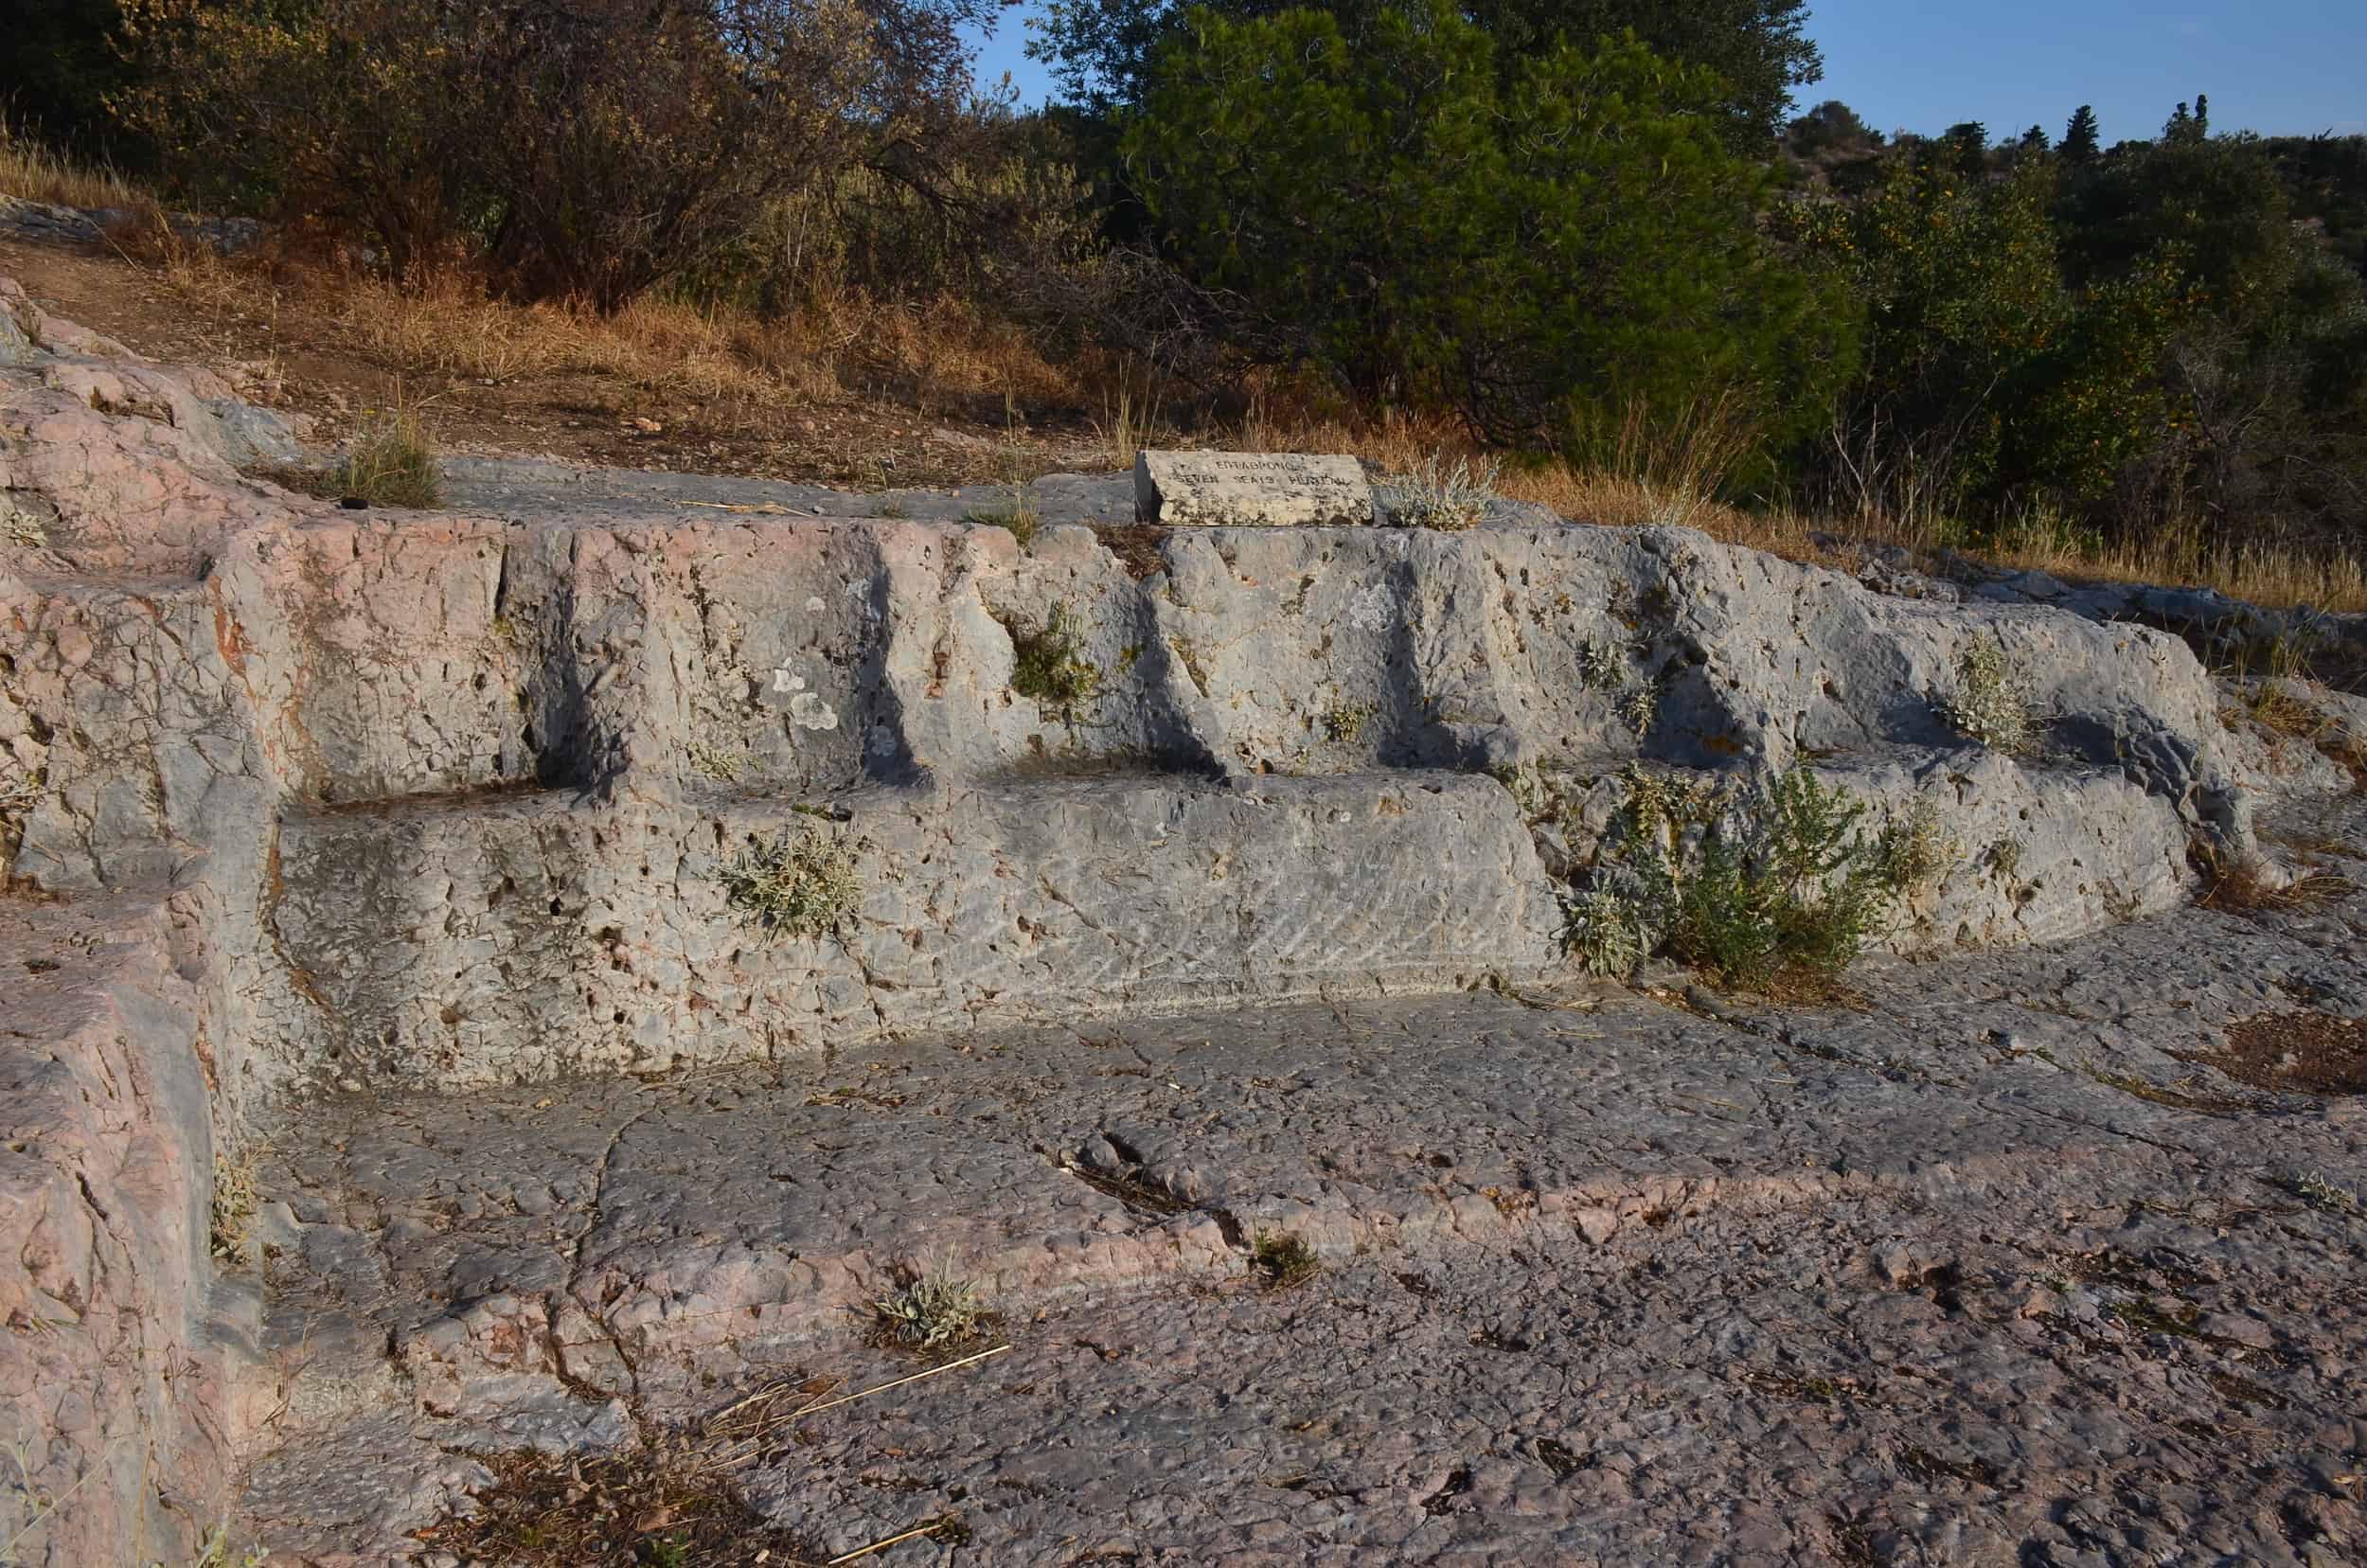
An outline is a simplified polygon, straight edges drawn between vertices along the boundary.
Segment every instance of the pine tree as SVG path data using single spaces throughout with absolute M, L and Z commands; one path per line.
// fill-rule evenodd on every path
M 2091 106 L 2082 104 L 2068 123 L 2059 151 L 2065 162 L 2073 165 L 2082 165 L 2093 162 L 2101 151 L 2099 124 Z
M 1943 137 L 1949 148 L 1949 156 L 1958 174 L 1969 178 L 1977 178 L 1985 172 L 1988 137 L 1985 125 L 1980 122 L 1962 122 L 1949 128 Z

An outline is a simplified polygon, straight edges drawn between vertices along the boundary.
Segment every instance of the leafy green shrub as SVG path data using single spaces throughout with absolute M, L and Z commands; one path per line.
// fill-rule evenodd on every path
M 1922 519 L 1950 510 L 1996 480 L 2012 401 L 1999 390 L 2021 382 L 2069 314 L 2049 213 L 2054 186 L 2045 169 L 2034 165 L 2001 182 L 1967 177 L 1940 160 L 1899 157 L 1884 167 L 1880 182 L 1855 203 L 1790 203 L 1776 214 L 1782 232 L 1838 269 L 1868 310 L 1866 371 L 1841 411 L 1842 503 L 1867 511 Z
M 1894 815 L 1882 829 L 1878 841 L 1883 878 L 1902 894 L 1911 895 L 1935 886 L 1961 859 L 1961 846 L 1948 831 L 1940 807 L 1933 797 L 1920 794 L 1903 812 Z
M 1609 888 L 1595 888 L 1577 895 L 1566 907 L 1563 938 L 1565 949 L 1579 958 L 1590 973 L 1613 980 L 1632 973 L 1647 954 L 1649 940 L 1646 913 L 1633 899 Z
M 1580 643 L 1577 651 L 1578 673 L 1581 686 L 1588 690 L 1615 692 L 1626 684 L 1628 676 L 1627 662 L 1620 650 L 1612 644 L 1591 638 Z
M 1237 344 L 1257 359 L 1316 365 L 1361 393 L 1443 402 L 1495 443 L 1596 454 L 1638 410 L 1648 424 L 1720 387 L 1753 400 L 1752 422 L 1781 435 L 1808 425 L 1852 339 L 1845 306 L 1758 232 L 1765 171 L 1723 148 L 1708 114 L 1724 89 L 1710 72 L 1659 59 L 1630 37 L 1585 49 L 1558 40 L 1511 53 L 1446 0 L 1382 8 L 1351 33 L 1331 11 L 1308 8 L 1246 21 L 1200 10 L 1159 55 L 1124 145 L 1130 176 L 1196 282 L 1243 303 L 1232 325 Z
M 1747 4 L 1673 5 L 1651 0 L 1472 0 L 1458 12 L 1489 32 L 1504 62 L 1517 62 L 1564 37 L 1583 42 L 1633 29 L 1655 53 L 1705 66 L 1719 78 L 1720 97 L 1707 111 L 1730 145 L 1753 154 L 1777 133 L 1793 86 L 1820 80 L 1823 60 L 1806 32 L 1806 0 L 1748 0 Z M 1066 96 L 1102 115 L 1116 107 L 1137 107 L 1158 50 L 1209 14 L 1237 18 L 1269 15 L 1283 7 L 1265 0 L 1047 0 L 1028 47 L 1028 55 L 1050 64 Z M 1327 0 L 1324 7 L 1351 37 L 1359 36 L 1401 4 L 1401 0 Z
M 1644 955 L 1662 949 L 1727 986 L 1824 990 L 1882 928 L 1913 873 L 1928 873 L 1928 846 L 1916 851 L 1913 821 L 1895 833 L 1870 835 L 1862 828 L 1867 807 L 1841 788 L 1824 786 L 1805 764 L 1744 791 L 1683 786 L 1630 767 L 1618 854 L 1597 884 L 1573 900 L 1564 941 L 1593 972 L 1629 973 Z
M 891 127 L 912 143 L 915 117 L 951 115 L 970 87 L 959 27 L 988 14 L 987 0 L 865 0 L 862 6 L 783 0 L 123 0 L 128 39 L 149 70 L 124 99 L 131 125 L 156 137 L 167 167 L 206 205 L 268 206 L 361 232 L 401 277 L 473 254 L 518 297 L 576 297 L 613 310 L 665 276 L 713 258 L 774 198 L 861 162 Z
M 717 870 L 730 906 L 769 941 L 784 937 L 818 937 L 835 931 L 859 906 L 863 886 L 857 864 L 863 842 L 850 839 L 842 829 L 802 826 L 784 828 L 770 838 L 754 837 L 733 861 Z

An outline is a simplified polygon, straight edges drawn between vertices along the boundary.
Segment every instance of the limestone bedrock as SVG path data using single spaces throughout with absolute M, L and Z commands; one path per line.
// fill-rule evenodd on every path
M 1171 526 L 1358 526 L 1375 522 L 1374 493 L 1360 463 L 1352 456 L 1279 454 L 1244 454 L 1206 451 L 1144 451 L 1138 452 L 1134 471 L 1138 520 Z
M 2177 635 L 2050 604 L 1967 601 L 1900 571 L 1869 582 L 1672 529 L 1580 527 L 1505 507 L 1465 533 L 1333 526 L 1135 528 L 1125 474 L 1041 480 L 1036 537 L 960 521 L 963 498 L 872 500 L 751 481 L 455 461 L 448 511 L 344 510 L 264 482 L 300 433 L 202 371 L 153 363 L 50 313 L 0 278 L 0 1385 L 21 1486 L 0 1481 L 0 1541 L 30 1564 L 189 1561 L 247 1473 L 294 1561 L 382 1560 L 488 1475 L 475 1454 L 628 1442 L 691 1359 L 736 1378 L 734 1333 L 825 1348 L 929 1235 L 1022 1315 L 1184 1271 L 1237 1279 L 1255 1227 L 1296 1228 L 1331 1261 L 1391 1238 L 1419 1241 L 1448 1300 L 1461 1247 L 1540 1224 L 1534 1258 L 1691 1221 L 1666 1179 L 1823 1202 L 1800 1170 L 1887 1169 L 1971 1226 L 1980 1196 L 1919 1174 L 1945 1129 L 1962 1170 L 2005 1160 L 2025 1218 L 2141 1189 L 2130 1149 L 2230 1204 L 2280 1156 L 2355 1171 L 2355 1123 L 2205 1137 L 2189 1075 L 2246 1008 L 2362 1010 L 2355 900 L 2267 928 L 2188 908 L 2190 847 L 2254 856 L 2254 817 L 2346 792 L 2367 706 L 2312 688 L 2313 738 L 2265 731 Z M 1601 851 L 1629 768 L 1695 778 L 1806 765 L 1885 812 L 1932 807 L 1954 850 L 1877 945 L 1985 975 L 1977 1036 L 1912 1012 L 1918 983 L 1877 958 L 1878 1018 L 1708 1025 L 1629 993 L 1572 1001 L 1562 903 Z M 761 930 L 723 872 L 783 837 L 834 856 L 849 900 L 819 928 Z M 1944 717 L 1975 650 L 1997 647 L 2020 678 L 2035 740 L 2012 756 L 1969 740 Z M 1334 1543 L 1420 1555 L 1387 1533 L 1466 1506 L 1410 1455 Z M 2256 1264 L 2322 1320 L 2302 1356 L 2352 1349 L 2316 1241 L 2266 1239 Z M 1246 1512 L 1176 1527 L 1176 1560 L 1308 1553 Z M 751 1494 L 780 1519 L 869 1523 L 784 1470 Z M 2284 1370 L 2282 1432 L 2356 1394 L 2340 1373 Z M 1328 498 L 1259 525 L 1373 516 L 1352 462 Z M 1192 1340 L 1196 1309 L 1141 1297 L 1142 1344 Z M 1065 1541 L 1087 1529 L 1032 1491 L 1006 1526 Z M 1414 1311 L 1385 1271 L 1352 1282 L 1377 1326 Z M 1986 1112 L 1899 1084 L 1974 1069 Z M 1468 1460 L 1469 1497 L 1529 1485 L 1497 1457 Z M 2357 846 L 2356 811 L 2286 841 Z M 1593 1551 L 1558 1523 L 1512 1553 Z M 1188 1413 L 1185 1439 L 1267 1452 Z M 1570 1130 L 1593 1117 L 1620 1131 L 1576 1160 Z M 1554 1292 L 1530 1273 L 1504 1288 L 1542 1313 Z M 1375 1447 L 1358 1416 L 1330 1438 L 1344 1456 Z M 2129 1452 L 2094 1411 L 2067 1429 Z M 1191 1511 L 1138 1477 L 1150 1514 Z M 2188 1170 L 2180 1147 L 2248 1161 Z M 1765 1114 L 1729 1146 L 1712 1121 Z M 1458 1383 L 1444 1351 L 1415 1382 Z M 2334 1504 L 2279 1503 L 2337 1528 Z

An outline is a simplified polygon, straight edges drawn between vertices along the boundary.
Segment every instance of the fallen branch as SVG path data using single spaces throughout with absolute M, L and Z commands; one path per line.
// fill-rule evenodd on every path
M 947 1520 L 940 1518 L 893 1536 L 870 1543 L 828 1560 L 824 1568 L 833 1568 L 869 1555 L 908 1540 L 934 1534 L 944 1527 Z
M 810 1405 L 798 1411 L 791 1418 L 795 1419 L 859 1400 L 871 1395 L 934 1377 L 979 1363 L 1010 1350 L 1013 1346 L 1007 1343 L 985 1351 L 917 1373 L 895 1380 L 823 1403 Z

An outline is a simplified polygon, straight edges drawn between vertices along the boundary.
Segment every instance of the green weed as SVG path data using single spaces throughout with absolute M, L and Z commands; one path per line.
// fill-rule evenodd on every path
M 733 861 L 716 871 L 731 906 L 770 941 L 785 936 L 819 937 L 834 931 L 857 910 L 863 888 L 857 863 L 864 843 L 833 829 L 785 828 L 770 838 L 753 837 Z

